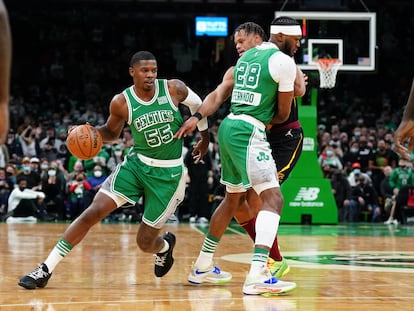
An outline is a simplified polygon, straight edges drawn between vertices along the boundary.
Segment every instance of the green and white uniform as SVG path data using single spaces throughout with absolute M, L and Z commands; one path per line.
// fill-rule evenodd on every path
M 141 196 L 145 195 L 145 208 L 142 221 L 155 228 L 161 228 L 183 200 L 185 192 L 185 177 L 183 173 L 184 169 L 182 157 L 182 140 L 173 138 L 174 133 L 178 131 L 183 121 L 180 111 L 174 104 L 168 91 L 167 80 L 156 79 L 155 84 L 155 96 L 149 101 L 144 101 L 137 97 L 132 86 L 122 91 L 128 106 L 129 114 L 128 121 L 134 141 L 134 145 L 124 160 L 105 181 L 100 190 L 109 196 L 120 206 L 127 202 L 135 204 Z
M 296 66 L 293 60 L 277 48 L 274 44 L 266 42 L 245 52 L 243 56 L 239 59 L 234 69 L 234 86 L 231 101 L 230 114 L 224 119 L 219 128 L 218 137 L 222 169 L 221 181 L 226 187 L 228 192 L 242 192 L 252 187 L 259 193 L 267 189 L 279 186 L 275 164 L 271 153 L 271 149 L 266 137 L 265 127 L 271 120 L 275 111 L 274 106 L 277 101 L 277 91 L 287 92 L 292 91 L 296 74 Z

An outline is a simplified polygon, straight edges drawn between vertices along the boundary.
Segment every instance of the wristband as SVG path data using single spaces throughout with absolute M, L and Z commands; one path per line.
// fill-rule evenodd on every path
M 202 113 L 196 112 L 192 115 L 192 116 L 197 118 L 199 121 L 203 118 L 201 114 Z

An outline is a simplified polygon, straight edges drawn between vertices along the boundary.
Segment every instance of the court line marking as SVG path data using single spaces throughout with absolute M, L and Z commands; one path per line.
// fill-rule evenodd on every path
M 401 259 L 410 260 L 410 262 L 406 265 L 413 265 L 414 259 L 414 252 L 398 251 L 368 251 L 319 251 L 283 252 L 283 256 L 287 259 L 288 264 L 292 267 L 300 268 L 315 269 L 340 270 L 344 270 L 378 272 L 405 273 L 414 273 L 414 269 L 412 268 L 387 267 L 386 264 L 382 266 L 357 265 L 357 260 L 353 266 L 351 261 L 346 264 L 329 264 L 323 263 L 321 258 L 319 263 L 306 261 L 306 257 L 310 258 L 314 261 L 317 256 L 329 255 L 342 256 L 348 256 L 357 258 L 359 256 L 370 257 L 380 259 L 392 259 L 390 258 L 401 260 Z M 239 253 L 235 254 L 231 254 L 222 256 L 220 258 L 227 261 L 249 264 L 251 263 L 252 253 Z M 305 260 L 297 260 L 289 259 L 289 256 L 294 257 L 303 257 Z M 398 266 L 398 263 L 393 262 L 392 266 Z M 364 261 L 365 264 L 370 262 Z M 401 264 L 405 264 L 402 261 Z
M 60 305 L 93 305 L 97 304 L 101 305 L 125 303 L 136 303 L 165 302 L 165 299 L 145 299 L 111 300 L 107 301 L 101 300 L 91 301 L 89 300 L 72 302 L 74 301 L 45 302 L 40 299 L 34 299 L 28 303 L 4 304 L 0 304 L 0 307 L 34 307 L 33 311 L 42 310 L 42 307 L 48 307 L 47 311 L 54 311 L 53 305 L 57 306 Z M 331 301 L 348 299 L 352 297 L 352 299 L 367 300 L 378 299 L 378 296 L 362 296 L 358 297 L 354 296 L 318 297 L 303 297 L 287 296 L 285 297 L 281 296 L 277 298 L 282 298 L 294 302 L 303 301 L 327 300 Z M 221 301 L 228 301 L 243 300 L 244 297 L 250 297 L 259 299 L 263 301 L 267 301 L 262 297 L 251 296 L 231 297 L 222 298 L 215 296 L 216 297 L 207 298 L 197 297 L 197 301 L 211 301 L 216 304 L 218 298 Z M 381 300 L 387 299 L 391 300 L 400 299 L 406 301 L 414 301 L 414 296 L 380 296 Z M 181 302 L 192 301 L 196 300 L 189 298 L 169 298 L 168 301 Z

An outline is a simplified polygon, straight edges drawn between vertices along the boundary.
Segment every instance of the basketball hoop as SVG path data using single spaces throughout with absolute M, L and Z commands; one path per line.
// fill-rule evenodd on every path
M 341 65 L 341 60 L 337 58 L 319 58 L 315 60 L 319 73 L 320 79 L 320 88 L 333 88 L 335 85 L 337 72 L 338 70 Z

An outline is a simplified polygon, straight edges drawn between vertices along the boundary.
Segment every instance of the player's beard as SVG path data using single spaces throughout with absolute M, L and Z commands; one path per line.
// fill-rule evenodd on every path
M 293 57 L 294 56 L 293 49 L 289 41 L 285 41 L 283 45 L 282 46 L 281 51 L 286 54 L 290 56 L 291 57 Z

